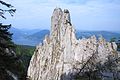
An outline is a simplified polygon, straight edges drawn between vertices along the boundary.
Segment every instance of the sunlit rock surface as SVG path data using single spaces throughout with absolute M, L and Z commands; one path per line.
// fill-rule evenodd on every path
M 94 53 L 98 56 L 95 58 L 97 58 L 95 62 L 99 62 L 103 63 L 107 60 L 107 56 L 109 55 L 113 55 L 116 50 L 117 47 L 115 43 L 110 43 L 105 41 L 105 39 L 101 37 L 97 40 L 95 36 L 91 36 L 90 38 L 86 39 L 81 39 L 77 40 L 75 34 L 75 30 L 71 22 L 70 15 L 69 11 L 66 8 L 63 12 L 60 8 L 56 8 L 55 10 L 54 8 L 53 14 L 51 18 L 51 31 L 50 36 L 46 36 L 43 43 L 37 46 L 33 56 L 32 57 L 28 70 L 28 72 L 27 76 L 32 80 L 74 80 L 73 77 L 68 73 L 74 73 L 74 71 L 76 71 L 81 68 L 83 62 L 86 62 Z M 69 76 L 65 76 L 62 74 L 65 74 Z

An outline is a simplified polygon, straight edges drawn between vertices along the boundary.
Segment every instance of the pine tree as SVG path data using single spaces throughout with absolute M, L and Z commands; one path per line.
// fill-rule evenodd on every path
M 16 56 L 13 50 L 14 44 L 12 41 L 11 36 L 12 38 L 12 34 L 8 31 L 10 29 L 11 25 L 3 25 L 1 22 L 0 24 L 0 79 L 3 80 L 13 80 L 13 79 L 10 75 L 9 76 L 7 71 L 11 71 L 9 72 L 13 71 L 12 68 L 13 68 L 12 63 L 16 63 L 14 61 L 16 60 L 13 60 L 17 57 Z M 9 10 L 5 10 L 0 8 L 0 17 L 4 19 L 5 19 L 7 18 L 3 15 L 7 12 L 9 12 L 13 17 L 13 12 L 11 8 L 14 7 L 12 5 L 8 4 L 3 1 L 0 0 L 0 5 L 6 6 L 8 9 Z
M 6 54 L 6 49 L 9 48 L 7 49 L 12 49 L 14 47 L 14 43 L 10 40 L 13 40 L 11 39 L 12 35 L 13 34 L 8 31 L 9 30 L 11 25 L 2 25 L 2 23 L 0 23 L 0 50 L 1 54 L 0 55 L 2 55 Z
M 3 25 L 1 22 L 0 25 L 0 57 L 6 56 L 11 57 L 9 56 L 14 57 L 15 57 L 15 54 L 13 50 L 14 44 L 12 41 L 12 33 L 9 32 L 9 30 L 11 26 L 11 24 L 9 25 Z M 15 8 L 14 10 L 12 5 L 0 0 L 0 5 L 5 6 L 9 9 L 5 10 L 7 9 L 1 9 L 0 7 L 0 17 L 4 18 L 5 19 L 7 18 L 3 15 L 7 12 L 9 12 L 11 15 L 12 17 L 13 15 L 16 10 Z
M 10 29 L 11 25 L 12 24 L 8 25 L 3 25 L 1 22 L 0 24 L 0 52 L 1 54 L 5 54 L 6 52 L 6 48 L 9 49 L 11 49 L 13 46 L 14 45 L 12 41 L 11 42 L 12 38 L 11 40 L 12 35 L 8 30 Z M 12 17 L 16 10 L 17 9 L 13 9 L 14 7 L 12 5 L 5 2 L 1 0 L 0 1 L 0 5 L 6 6 L 7 8 L 7 10 L 5 9 L 0 8 L 0 17 L 4 18 L 5 19 L 7 18 L 3 15 L 7 12 L 11 14 Z
M 12 17 L 16 10 L 15 8 L 14 10 L 14 7 L 12 5 L 0 0 L 0 5 L 6 6 L 8 9 L 7 10 L 5 9 L 1 9 L 0 7 L 0 17 L 4 18 L 5 19 L 7 18 L 3 15 L 7 12 L 10 13 L 10 14 Z
M 12 77 L 13 73 L 15 75 L 17 75 L 18 80 L 23 80 L 25 79 L 24 72 L 24 68 L 22 62 L 16 54 L 14 50 L 15 50 L 16 45 L 12 42 L 12 33 L 9 32 L 9 30 L 11 26 L 11 24 L 9 25 L 5 25 L 1 23 L 0 24 L 0 80 L 15 80 L 14 78 L 16 77 Z M 14 7 L 12 5 L 0 0 L 0 5 L 5 6 L 8 8 L 7 10 L 3 9 L 2 10 L 0 6 L 0 18 L 5 19 L 7 18 L 3 15 L 7 12 L 12 16 L 13 16 L 13 15 L 16 10 L 17 9 L 13 9 Z

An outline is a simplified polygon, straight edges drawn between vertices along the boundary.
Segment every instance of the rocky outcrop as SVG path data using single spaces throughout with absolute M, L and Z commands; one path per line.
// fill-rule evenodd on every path
M 32 56 L 28 70 L 28 74 L 29 79 L 34 80 L 74 80 L 73 77 L 68 73 L 72 73 L 77 72 L 77 70 L 82 68 L 82 64 L 86 62 L 93 54 L 95 54 L 97 55 L 95 61 L 93 62 L 99 62 L 102 64 L 107 60 L 107 56 L 112 55 L 114 55 L 117 47 L 115 43 L 110 43 L 105 41 L 105 39 L 101 37 L 97 40 L 95 36 L 89 37 L 91 38 L 85 39 L 85 38 L 77 40 L 75 34 L 75 30 L 71 22 L 70 15 L 69 11 L 66 8 L 63 12 L 60 8 L 56 8 L 53 13 L 52 17 L 51 18 L 51 31 L 50 36 L 46 36 L 43 43 L 37 46 L 33 56 Z M 69 76 L 64 76 L 63 74 L 67 75 Z

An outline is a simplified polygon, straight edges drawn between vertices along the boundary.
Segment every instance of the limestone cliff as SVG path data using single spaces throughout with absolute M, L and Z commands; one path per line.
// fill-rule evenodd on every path
M 102 64 L 107 60 L 107 56 L 109 55 L 113 55 L 116 50 L 116 46 L 117 47 L 115 43 L 110 43 L 105 41 L 104 38 L 101 37 L 97 40 L 95 36 L 93 36 L 87 39 L 81 39 L 77 40 L 75 34 L 75 30 L 71 22 L 70 15 L 69 11 L 66 8 L 63 12 L 60 8 L 55 8 L 53 14 L 51 18 L 51 31 L 50 36 L 46 36 L 43 43 L 37 46 L 33 56 L 32 56 L 28 70 L 28 77 L 32 80 L 75 80 L 71 78 L 74 78 L 68 73 L 73 73 L 82 67 L 82 63 L 86 62 L 93 54 L 97 54 L 96 59 L 94 62 L 99 62 Z M 68 75 L 67 77 L 62 75 L 64 74 Z

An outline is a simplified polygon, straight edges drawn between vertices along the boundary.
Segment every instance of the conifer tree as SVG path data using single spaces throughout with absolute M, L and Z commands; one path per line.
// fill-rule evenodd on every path
M 15 52 L 15 50 L 14 52 L 16 46 L 15 45 L 12 41 L 12 33 L 9 32 L 9 30 L 11 26 L 11 24 L 7 25 L 4 25 L 4 24 L 0 22 L 0 80 L 15 80 L 15 77 L 11 76 L 13 75 L 17 75 L 16 79 L 17 77 L 18 79 L 16 80 L 22 80 L 26 79 L 24 77 L 23 71 L 24 73 L 24 68 L 22 65 L 21 59 L 20 61 Z M 12 5 L 0 0 L 0 6 L 6 6 L 7 8 L 7 10 L 0 7 L 0 19 L 6 19 L 5 13 L 9 13 L 12 17 L 16 10 L 17 9 L 13 9 L 14 7 Z
M 1 22 L 0 24 L 0 52 L 1 54 L 0 55 L 2 55 L 6 54 L 6 49 L 12 49 L 14 47 L 14 43 L 10 40 L 13 40 L 11 39 L 12 35 L 13 34 L 8 31 L 9 30 L 11 25 L 3 25 Z

